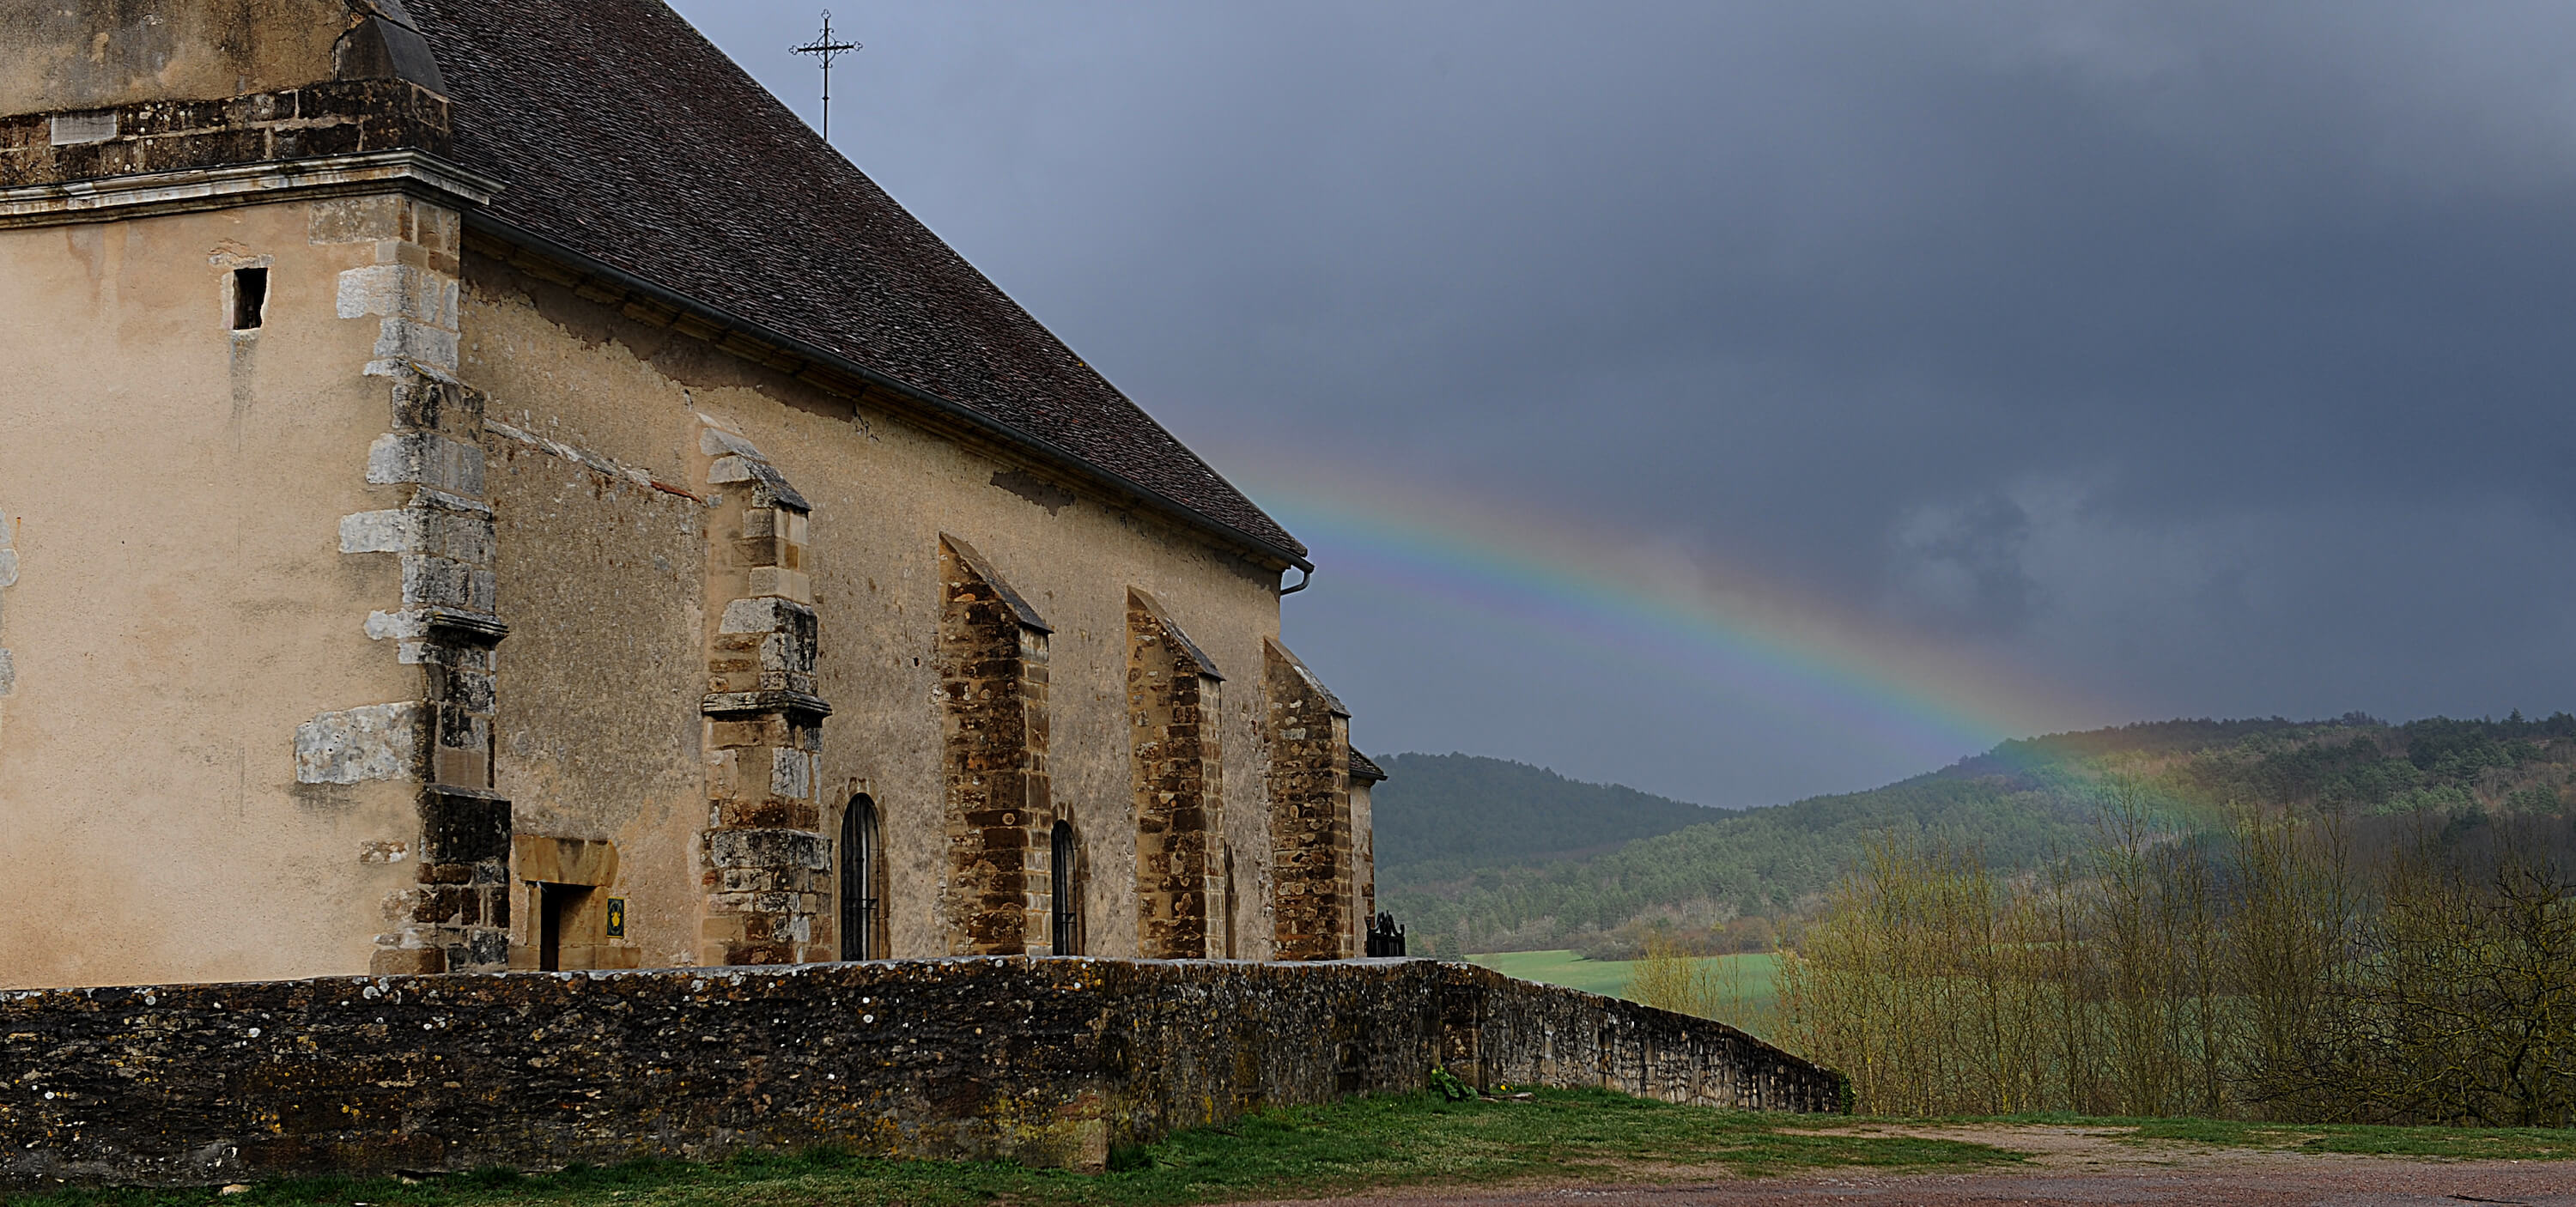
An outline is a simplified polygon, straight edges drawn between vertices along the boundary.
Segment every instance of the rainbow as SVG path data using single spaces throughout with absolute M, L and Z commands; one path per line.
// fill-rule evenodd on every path
M 1245 483 L 1287 527 L 1315 547 L 1319 571 L 1340 590 L 1371 592 L 1394 602 L 1461 610 L 1550 647 L 1619 660 L 1627 669 L 1774 711 L 1933 766 L 1992 748 L 1998 742 L 2128 719 L 2124 710 L 2033 674 L 1997 650 L 1908 628 L 1741 563 L 1713 563 L 1703 552 L 1655 548 L 1636 534 L 1531 513 L 1498 500 L 1334 473 L 1309 462 L 1293 484 L 1251 475 Z

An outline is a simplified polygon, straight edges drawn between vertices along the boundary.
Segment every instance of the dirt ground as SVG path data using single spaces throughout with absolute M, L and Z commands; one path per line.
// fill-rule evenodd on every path
M 2160 1207 L 2324 1207 L 2384 1207 L 2476 1203 L 2576 1207 L 2576 1162 L 2434 1162 L 2408 1158 L 2268 1151 L 2161 1141 L 2143 1144 L 2122 1142 L 2125 1129 L 2023 1125 L 1920 1127 L 1856 1125 L 1844 1134 L 1913 1135 L 1982 1143 L 2034 1155 L 2027 1165 L 1980 1173 L 1888 1174 L 1846 1170 L 1759 1180 L 1641 1169 L 1637 1183 L 1592 1183 L 1460 1191 L 1399 1190 L 1324 1202 L 1351 1207 L 1412 1207 L 1416 1204 L 1473 1204 L 1480 1207 L 1738 1207 L 1838 1203 L 1964 1207 L 1971 1205 L 2150 1204 Z

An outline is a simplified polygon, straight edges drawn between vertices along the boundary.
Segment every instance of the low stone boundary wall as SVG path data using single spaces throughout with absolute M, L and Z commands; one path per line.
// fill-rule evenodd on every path
M 289 982 L 0 992 L 0 1184 L 207 1184 L 295 1174 L 453 1171 L 500 1165 L 532 1170 L 656 1155 L 703 1159 L 741 1150 L 835 1145 L 886 1155 L 995 1158 L 1097 1168 L 1110 1148 L 1271 1106 L 1422 1089 L 1435 1064 L 1476 1085 L 1605 1086 L 1655 1098 L 1748 1110 L 1839 1110 L 1840 1078 L 1725 1026 L 1585 993 L 1513 980 L 1483 968 L 1413 959 L 1283 964 L 1008 957 L 743 968 L 319 979 Z

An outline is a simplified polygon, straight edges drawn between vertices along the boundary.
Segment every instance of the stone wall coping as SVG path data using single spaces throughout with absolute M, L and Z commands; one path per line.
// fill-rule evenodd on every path
M 503 182 L 420 150 L 400 149 L 341 156 L 254 163 L 0 188 L 0 229 L 106 221 L 362 193 L 401 191 L 455 206 L 486 205 L 506 187 Z
M 857 967 L 916 968 L 927 966 L 969 967 L 1018 964 L 1167 967 L 1264 968 L 1292 975 L 1339 965 L 1367 966 L 1440 965 L 1508 981 L 1514 979 L 1483 966 L 1442 961 L 1431 957 L 1363 957 L 1324 961 L 1274 961 L 1254 959 L 1168 959 L 1073 955 L 1060 956 L 1015 954 L 912 957 L 791 964 L 671 965 L 624 969 L 520 970 L 425 975 L 358 974 L 264 980 L 94 986 L 0 988 L 0 1003 L 22 1002 L 50 996 L 93 998 L 118 994 L 162 994 L 168 992 L 334 985 L 432 989 L 476 981 L 549 979 L 565 981 L 664 978 L 680 975 L 739 984 L 751 979 L 787 980 L 825 969 Z M 1530 987 L 1582 994 L 1586 991 L 1525 981 Z
M 1169 614 L 1157 597 L 1141 588 L 1131 586 L 1129 590 L 1131 597 L 1140 602 L 1182 654 L 1195 664 L 1201 677 L 1222 682 L 1225 678 L 1213 661 Z
M 978 550 L 963 538 L 943 532 L 939 539 L 948 544 L 961 563 L 993 589 L 999 599 L 1011 612 L 1019 625 L 1026 629 L 1041 633 L 1051 634 L 1053 630 L 1037 613 L 1031 604 L 1002 578 Z

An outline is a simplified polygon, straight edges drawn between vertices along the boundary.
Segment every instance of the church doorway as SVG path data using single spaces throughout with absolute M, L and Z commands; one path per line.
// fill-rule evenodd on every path
M 1068 821 L 1058 821 L 1053 828 L 1051 854 L 1052 884 L 1052 950 L 1055 955 L 1082 955 L 1081 891 L 1078 844 L 1073 826 Z
M 868 795 L 860 794 L 852 797 L 845 812 L 840 835 L 841 953 L 843 960 L 883 959 L 888 956 L 885 928 L 884 890 L 885 862 L 876 806 Z
M 538 907 L 538 968 L 542 971 L 559 971 L 565 968 L 564 953 L 568 938 L 578 941 L 584 937 L 583 914 L 595 890 L 594 886 L 540 882 L 537 886 Z M 588 967 L 585 960 L 579 966 Z

